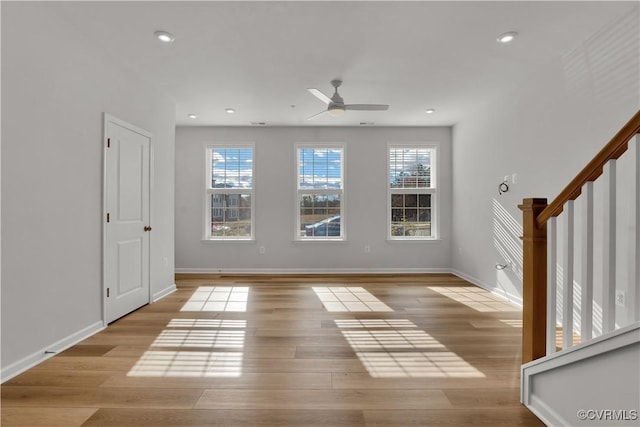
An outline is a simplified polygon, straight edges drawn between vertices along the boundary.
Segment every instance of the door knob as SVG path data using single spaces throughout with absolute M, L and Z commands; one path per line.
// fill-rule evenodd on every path
M 150 226 L 145 226 L 144 229 L 145 232 L 151 231 L 152 229 L 152 227 Z

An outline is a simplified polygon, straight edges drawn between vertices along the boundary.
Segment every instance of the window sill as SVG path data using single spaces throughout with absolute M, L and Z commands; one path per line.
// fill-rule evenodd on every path
M 295 244 L 301 243 L 302 244 L 315 244 L 319 243 L 324 244 L 331 243 L 344 244 L 349 243 L 347 240 L 343 239 L 294 239 L 292 242 Z
M 420 239 L 410 238 L 396 238 L 394 239 L 388 238 L 385 240 L 389 243 L 419 243 L 440 242 L 443 240 L 439 238 L 424 238 Z
M 201 243 L 206 244 L 230 243 L 256 243 L 256 238 L 251 238 L 253 239 L 201 239 Z

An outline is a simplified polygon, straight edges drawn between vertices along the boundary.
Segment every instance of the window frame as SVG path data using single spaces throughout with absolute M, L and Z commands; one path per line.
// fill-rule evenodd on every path
M 294 215 L 295 219 L 294 224 L 294 241 L 299 242 L 342 242 L 346 241 L 346 231 L 345 186 L 346 144 L 337 142 L 320 142 L 312 143 L 295 143 L 294 155 L 295 159 L 294 208 L 295 210 Z M 340 198 L 340 236 L 312 236 L 300 235 L 301 223 L 300 206 L 302 194 L 332 195 L 337 194 Z M 341 185 L 339 189 L 311 189 L 300 188 L 300 149 L 329 149 L 341 151 L 341 158 L 340 171 Z
M 438 219 L 439 207 L 438 174 L 439 170 L 438 159 L 439 143 L 435 142 L 410 142 L 402 143 L 392 142 L 387 144 L 387 148 L 386 152 L 387 162 L 386 174 L 387 198 L 386 202 L 387 208 L 387 241 L 432 241 L 439 240 L 439 234 Z M 394 236 L 392 233 L 392 194 L 414 194 L 418 195 L 427 194 L 431 195 L 431 215 L 430 236 Z M 430 157 L 431 159 L 430 187 L 404 188 L 393 188 L 390 181 L 391 173 L 391 158 L 390 153 L 392 149 L 427 149 L 431 151 Z
M 256 176 L 255 171 L 256 157 L 255 142 L 222 142 L 220 143 L 206 143 L 204 146 L 204 179 L 203 234 L 202 240 L 205 242 L 227 242 L 232 241 L 237 242 L 248 241 L 252 242 L 256 240 L 255 219 L 255 196 Z M 215 194 L 234 194 L 249 195 L 251 200 L 250 208 L 251 210 L 251 234 L 248 236 L 212 236 L 211 231 L 211 196 Z M 214 149 L 250 149 L 252 153 L 251 172 L 252 185 L 251 188 L 215 188 L 211 187 L 212 173 L 211 151 Z

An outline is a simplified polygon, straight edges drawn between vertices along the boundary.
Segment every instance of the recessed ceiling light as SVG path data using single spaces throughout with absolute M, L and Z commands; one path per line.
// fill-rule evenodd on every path
M 172 34 L 168 32 L 164 31 L 156 31 L 154 34 L 160 41 L 166 43 L 170 43 L 174 41 L 176 37 Z
M 501 43 L 508 43 L 512 41 L 517 37 L 518 33 L 514 31 L 510 31 L 501 34 L 497 37 L 497 41 Z
M 188 118 L 192 119 L 196 119 L 198 116 L 195 114 L 188 114 Z
M 235 109 L 231 108 L 227 108 L 226 107 L 225 112 L 229 114 L 233 114 L 237 111 Z
M 432 108 L 425 110 L 426 115 L 427 114 L 431 114 L 435 113 L 436 110 Z

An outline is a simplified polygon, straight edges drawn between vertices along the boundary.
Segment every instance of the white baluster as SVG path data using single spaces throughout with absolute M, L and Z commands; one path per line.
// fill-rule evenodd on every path
M 628 298 L 629 304 L 629 323 L 640 321 L 640 136 L 638 135 L 629 142 L 628 152 L 626 155 L 632 156 L 633 170 L 632 174 L 635 182 L 631 184 L 634 191 L 634 213 L 631 219 L 635 231 L 634 235 L 630 237 L 629 278 Z
M 604 185 L 604 204 L 603 227 L 603 272 L 603 334 L 615 330 L 615 324 L 616 259 L 616 160 L 610 160 L 605 164 L 602 178 Z
M 565 235 L 563 237 L 564 252 L 563 267 L 563 330 L 563 349 L 567 349 L 573 345 L 573 313 L 574 303 L 573 299 L 574 291 L 573 287 L 574 267 L 574 200 L 568 200 L 563 209 L 565 213 L 567 222 L 566 223 Z
M 546 354 L 550 355 L 556 352 L 556 308 L 557 286 L 557 217 L 551 217 L 547 222 L 547 327 Z
M 582 271 L 581 308 L 581 342 L 584 342 L 592 338 L 593 322 L 593 287 L 594 233 L 593 224 L 594 220 L 593 207 L 593 190 L 594 186 L 593 182 L 588 182 L 583 186 L 581 198 L 583 202 L 582 225 L 581 234 L 583 238 L 581 260 Z

